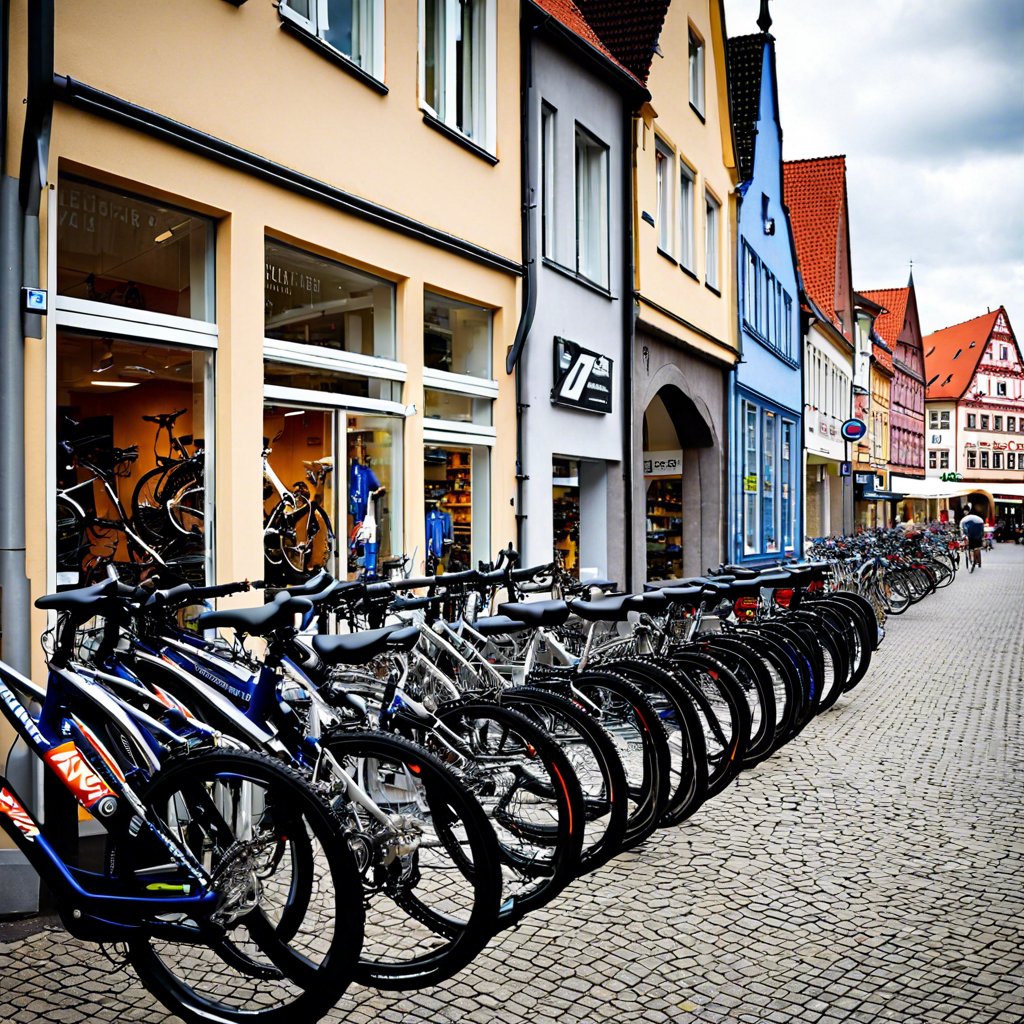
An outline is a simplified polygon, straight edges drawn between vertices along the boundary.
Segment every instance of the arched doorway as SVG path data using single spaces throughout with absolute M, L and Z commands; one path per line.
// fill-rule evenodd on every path
M 644 515 L 645 580 L 698 575 L 719 558 L 721 529 L 721 463 L 708 419 L 693 399 L 675 384 L 663 384 L 645 406 L 642 424 L 642 496 L 639 507 Z

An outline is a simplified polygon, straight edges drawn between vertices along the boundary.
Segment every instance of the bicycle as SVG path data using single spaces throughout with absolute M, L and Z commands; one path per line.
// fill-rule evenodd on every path
M 47 829 L 6 777 L 0 775 L 0 825 L 55 896 L 63 926 L 77 938 L 102 944 L 118 943 L 143 984 L 165 1007 L 191 1024 L 246 1021 L 268 1024 L 321 1019 L 351 982 L 361 948 L 363 911 L 356 867 L 333 812 L 296 773 L 261 755 L 206 746 L 192 749 L 186 757 L 158 757 L 159 744 L 107 691 L 63 667 L 74 630 L 64 630 L 52 660 L 46 692 L 0 661 L 0 711 L 31 751 L 108 834 L 103 874 L 85 871 L 65 860 Z M 66 611 L 81 610 L 76 598 L 62 594 L 40 599 L 40 607 Z M 116 742 L 104 743 L 97 735 L 105 730 Z

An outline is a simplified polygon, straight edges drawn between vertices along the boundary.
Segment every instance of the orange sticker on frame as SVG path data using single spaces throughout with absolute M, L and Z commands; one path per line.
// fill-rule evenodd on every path
M 69 741 L 47 752 L 43 757 L 62 777 L 68 788 L 87 809 L 106 796 L 114 796 L 113 792 L 88 764 L 73 742 Z

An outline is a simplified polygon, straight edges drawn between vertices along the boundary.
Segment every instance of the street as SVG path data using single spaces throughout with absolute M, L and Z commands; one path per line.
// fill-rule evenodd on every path
M 748 772 L 680 828 L 659 832 L 636 852 L 619 857 L 596 874 L 577 881 L 552 905 L 494 941 L 475 963 L 442 987 L 414 993 L 382 993 L 353 987 L 328 1020 L 356 1024 L 452 1021 L 705 1022 L 956 1022 L 1016 1024 L 1024 1014 L 1024 835 L 1020 813 L 1023 765 L 1020 695 L 1024 662 L 1024 546 L 1004 545 L 984 555 L 984 567 L 887 622 L 888 635 L 861 685 L 768 761 Z M 23 927 L 0 929 L 0 1020 L 5 1022 L 170 1021 L 130 974 L 113 970 L 101 952 L 50 928 L 28 934 Z

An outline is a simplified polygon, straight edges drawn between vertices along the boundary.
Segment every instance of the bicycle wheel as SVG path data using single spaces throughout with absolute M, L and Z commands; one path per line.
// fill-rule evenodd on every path
M 331 758 L 366 795 L 351 791 L 334 799 L 363 879 L 366 903 L 365 938 L 355 977 L 362 984 L 393 990 L 417 988 L 445 981 L 471 961 L 496 931 L 502 882 L 497 839 L 485 812 L 451 771 L 434 756 L 404 737 L 382 732 L 335 732 L 321 742 Z
M 172 761 L 155 774 L 141 796 L 150 819 L 206 868 L 219 898 L 214 920 L 225 929 L 221 940 L 205 945 L 197 928 L 195 939 L 183 941 L 154 920 L 150 932 L 129 941 L 128 958 L 146 987 L 170 1010 L 189 1022 L 254 1022 L 272 1024 L 317 1019 L 338 1001 L 353 977 L 362 940 L 363 912 L 360 880 L 337 818 L 297 773 L 258 753 L 210 750 Z M 144 885 L 159 864 L 166 868 L 167 850 L 160 844 L 121 840 L 108 851 L 108 863 L 117 873 L 131 872 Z
M 459 744 L 449 747 L 444 737 L 433 731 L 423 738 L 429 750 L 438 741 L 447 755 L 464 758 L 460 768 L 461 780 L 482 805 L 497 835 L 502 866 L 503 886 L 499 926 L 507 927 L 554 898 L 577 875 L 584 834 L 584 808 L 580 784 L 566 755 L 540 727 L 518 711 L 478 698 L 468 698 L 444 704 L 435 711 L 439 721 L 459 737 Z
M 87 545 L 85 535 L 86 524 L 78 509 L 65 499 L 58 497 L 56 501 L 56 559 L 58 572 L 81 573 L 84 550 Z
M 330 521 L 321 507 L 312 503 L 288 510 L 278 518 L 278 526 L 281 555 L 283 559 L 282 569 L 291 580 L 298 581 L 304 580 L 327 565 L 333 550 L 334 536 Z
M 202 536 L 205 531 L 206 512 L 205 481 L 202 461 L 194 461 L 177 467 L 169 474 L 162 488 L 162 496 L 171 527 L 179 534 L 187 536 Z
M 584 840 L 580 855 L 579 874 L 584 874 L 605 864 L 620 850 L 626 827 L 628 811 L 628 785 L 625 771 L 613 740 L 603 726 L 571 701 L 557 694 L 530 687 L 518 687 L 501 691 L 500 700 L 537 722 L 567 756 L 580 783 L 583 799 Z
M 166 542 L 172 534 L 172 528 L 162 495 L 163 484 L 168 471 L 166 467 L 159 466 L 143 474 L 135 485 L 130 502 L 132 526 L 141 538 L 148 544 L 155 547 Z

